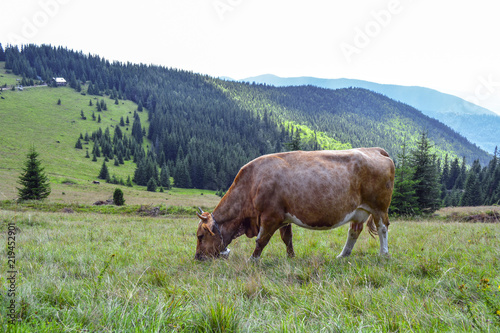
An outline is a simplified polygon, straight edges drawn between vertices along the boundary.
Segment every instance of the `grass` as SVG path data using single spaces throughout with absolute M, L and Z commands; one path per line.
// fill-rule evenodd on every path
M 80 133 L 91 133 L 100 127 L 104 130 L 107 126 L 117 126 L 121 117 L 133 120 L 133 113 L 137 106 L 132 101 L 122 101 L 117 105 L 107 97 L 97 97 L 105 100 L 108 106 L 108 111 L 94 113 L 101 115 L 102 122 L 92 121 L 91 115 L 96 106 L 89 106 L 89 99 L 96 105 L 96 96 L 84 96 L 67 87 L 50 88 L 51 87 L 30 87 L 20 91 L 2 91 L 1 96 L 5 99 L 0 99 L 0 119 L 2 120 L 0 140 L 0 176 L 3 180 L 0 189 L 4 199 L 14 197 L 16 181 L 24 162 L 29 148 L 34 144 L 51 182 L 56 184 L 68 179 L 76 183 L 85 183 L 97 178 L 104 158 L 98 158 L 98 162 L 93 162 L 85 157 L 86 148 L 92 149 L 91 145 L 84 145 L 84 149 L 75 149 L 74 147 Z M 108 163 L 109 172 L 124 179 L 133 174 L 136 165 L 131 161 L 126 161 L 124 166 L 115 167 L 112 163 Z M 139 112 L 143 126 L 147 128 L 147 114 Z M 82 109 L 88 120 L 82 120 L 79 115 Z M 123 132 L 129 133 L 132 128 L 126 127 Z M 61 98 L 61 105 L 57 105 L 57 100 Z
M 12 85 L 17 85 L 19 82 L 21 78 L 12 73 L 12 72 L 5 69 L 5 62 L 0 62 L 0 87 L 4 89 L 10 89 Z M 4 88 L 3 88 L 5 84 L 8 87 Z
M 17 331 L 58 332 L 66 331 L 135 332 L 194 332 L 348 332 L 357 331 L 380 332 L 496 331 L 500 329 L 500 317 L 493 312 L 500 308 L 500 224 L 444 223 L 437 221 L 413 222 L 397 219 L 391 223 L 389 241 L 392 258 L 378 258 L 378 241 L 363 233 L 350 258 L 341 261 L 335 258 L 345 242 L 347 228 L 317 232 L 294 227 L 296 258 L 290 260 L 278 235 L 273 236 L 259 263 L 246 262 L 254 247 L 254 241 L 241 236 L 230 245 L 232 252 L 229 259 L 200 262 L 194 261 L 196 218 L 143 217 L 135 215 L 108 215 L 89 213 L 68 214 L 33 211 L 20 212 L 0 210 L 3 235 L 9 222 L 16 224 L 16 267 L 19 273 L 16 282 L 16 310 L 20 320 L 17 325 Z M 3 289 L 1 303 L 3 316 L 9 299 L 6 295 L 6 277 L 2 274 L 0 283 Z M 7 246 L 1 246 L 2 257 L 6 258 Z M 7 327 L 2 316 L 3 329 Z

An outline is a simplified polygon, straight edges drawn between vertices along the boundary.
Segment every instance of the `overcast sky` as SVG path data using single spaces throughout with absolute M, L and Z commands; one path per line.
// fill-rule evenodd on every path
M 143 0 L 139 1 L 67 0 L 0 0 L 0 40 L 1 44 L 45 43 L 99 55 L 110 60 L 161 65 L 217 76 L 227 76 L 237 79 L 269 73 L 284 77 L 311 76 L 322 78 L 348 78 L 365 80 L 381 83 L 422 86 L 453 94 L 500 113 L 500 20 L 497 1 L 489 0 L 300 0 Z

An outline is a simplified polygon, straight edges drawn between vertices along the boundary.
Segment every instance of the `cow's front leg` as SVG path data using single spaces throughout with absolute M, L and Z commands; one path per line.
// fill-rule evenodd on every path
M 293 247 L 292 236 L 293 238 L 292 230 L 292 226 L 293 225 L 289 224 L 285 226 L 280 228 L 280 232 L 281 238 L 283 241 L 285 243 L 288 257 L 291 258 L 295 257 L 295 255 Z
M 337 258 L 341 258 L 346 257 L 350 255 L 357 240 L 363 228 L 363 222 L 354 222 L 354 221 L 350 223 L 350 227 L 348 231 L 347 241 L 346 242 L 344 247 L 342 251 L 337 257 Z
M 277 229 L 278 229 L 279 225 L 278 223 L 268 223 L 264 220 L 261 220 L 261 225 L 256 241 L 256 246 L 254 251 L 250 259 L 255 260 L 259 259 L 262 252 L 264 248 L 268 243 L 270 239 Z

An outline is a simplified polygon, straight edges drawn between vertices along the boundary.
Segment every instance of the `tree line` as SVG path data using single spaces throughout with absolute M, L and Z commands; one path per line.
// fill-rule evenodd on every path
M 460 160 L 457 156 L 450 160 L 445 156 L 444 160 L 437 158 L 427 134 L 423 132 L 418 140 L 415 149 L 407 149 L 405 144 L 395 160 L 396 164 L 396 172 L 393 196 L 390 209 L 390 213 L 394 215 L 405 215 L 410 216 L 431 213 L 441 207 L 454 206 L 474 206 L 499 204 L 500 200 L 500 166 L 497 149 L 495 149 L 494 155 L 486 167 L 481 167 L 479 160 L 475 160 L 470 168 L 467 168 L 465 157 Z

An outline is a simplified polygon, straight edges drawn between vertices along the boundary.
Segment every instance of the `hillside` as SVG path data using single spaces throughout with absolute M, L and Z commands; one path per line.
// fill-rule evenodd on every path
M 311 85 L 331 89 L 339 89 L 351 87 L 364 88 L 384 95 L 390 98 L 407 104 L 421 111 L 428 116 L 434 118 L 447 125 L 489 153 L 493 153 L 496 146 L 500 146 L 500 138 L 497 133 L 497 129 L 500 128 L 500 115 L 464 100 L 458 97 L 427 88 L 422 87 L 381 84 L 361 80 L 347 79 L 325 79 L 310 77 L 301 77 L 283 78 L 268 74 L 241 80 L 243 82 L 267 84 L 279 87 L 290 86 Z
M 239 101 L 254 112 L 271 113 L 278 121 L 294 123 L 330 138 L 337 143 L 349 143 L 352 147 L 373 146 L 385 147 L 393 156 L 399 152 L 405 136 L 411 148 L 422 131 L 427 131 L 430 138 L 435 142 L 437 154 L 442 157 L 447 153 L 457 156 L 466 156 L 469 161 L 479 159 L 484 165 L 490 158 L 486 153 L 444 124 L 423 114 L 411 106 L 393 100 L 383 95 L 365 89 L 355 88 L 333 90 L 310 86 L 271 87 L 267 85 L 243 84 L 230 81 L 223 81 L 219 83 L 231 98 Z
M 91 204 L 98 200 L 109 199 L 116 185 L 103 182 L 98 186 L 91 183 L 98 175 L 104 159 L 100 157 L 96 163 L 85 157 L 86 148 L 91 148 L 91 144 L 83 144 L 83 149 L 74 149 L 79 134 L 91 133 L 99 129 L 117 125 L 121 117 L 130 117 L 137 108 L 136 104 L 130 101 L 121 101 L 117 106 L 107 97 L 84 96 L 68 87 L 51 88 L 46 86 L 24 88 L 23 91 L 8 89 L 0 92 L 0 122 L 2 126 L 0 134 L 0 200 L 14 199 L 17 195 L 17 181 L 29 148 L 34 144 L 51 183 L 52 192 L 48 202 Z M 202 192 L 174 188 L 166 193 L 145 192 L 143 186 L 122 187 L 127 204 L 165 204 L 169 206 L 187 206 L 200 205 L 206 207 L 214 207 L 220 198 L 210 191 L 204 191 L 204 196 L 199 196 Z M 126 161 L 118 167 L 111 163 L 107 163 L 110 174 L 123 179 L 133 175 L 137 165 L 132 161 Z M 105 99 L 109 110 L 100 113 L 102 121 L 98 123 L 90 119 L 95 107 L 89 106 L 89 100 L 95 101 Z M 143 112 L 138 114 L 148 128 L 147 114 Z M 83 110 L 88 120 L 82 120 L 79 113 Z M 17 77 L 11 74 L 9 82 L 16 82 Z M 4 70 L 3 63 L 0 63 L 0 74 Z M 125 133 L 130 132 L 130 127 L 125 127 Z M 144 143 L 144 148 L 148 147 L 149 143 Z M 60 98 L 61 105 L 56 104 Z
M 336 91 L 309 86 L 281 88 L 232 82 L 169 68 L 139 64 L 110 62 L 95 55 L 88 55 L 58 47 L 29 45 L 20 49 L 7 47 L 5 68 L 1 74 L 12 81 L 16 77 L 25 82 L 42 80 L 49 81 L 54 76 L 64 76 L 72 88 L 27 87 L 22 91 L 3 91 L 0 111 L 6 125 L 1 137 L 6 143 L 0 159 L 0 164 L 11 171 L 20 168 L 19 163 L 23 158 L 17 147 L 25 149 L 33 142 L 49 152 L 48 169 L 53 167 L 52 177 L 73 177 L 87 181 L 97 176 L 103 157 L 96 163 L 85 157 L 85 149 L 79 151 L 73 147 L 80 134 L 88 134 L 100 127 L 110 132 L 106 143 L 101 137 L 84 141 L 90 152 L 106 146 L 109 159 L 110 173 L 122 178 L 131 176 L 138 185 L 145 185 L 152 178 L 157 180 L 160 168 L 168 170 L 176 187 L 191 187 L 215 190 L 228 188 L 241 165 L 260 155 L 285 150 L 293 135 L 300 131 L 303 149 L 339 149 L 364 146 L 379 146 L 387 149 L 392 156 L 397 156 L 405 136 L 410 147 L 422 131 L 428 131 L 439 155 L 465 156 L 468 162 L 478 159 L 484 164 L 490 159 L 488 155 L 446 126 L 424 115 L 416 109 L 365 89 L 344 89 Z M 129 115 L 130 125 L 121 127 L 127 138 L 123 145 L 111 138 L 120 118 Z M 109 110 L 102 112 L 103 122 L 98 126 L 89 117 L 97 102 L 105 99 Z M 126 151 L 132 160 L 115 168 L 112 161 Z M 140 123 L 136 129 L 133 113 L 144 108 L 144 112 L 138 112 Z M 79 119 L 82 110 L 88 120 Z M 89 100 L 94 100 L 94 106 L 89 106 Z M 138 143 L 142 149 L 134 148 Z M 26 136 L 18 136 L 26 131 Z

